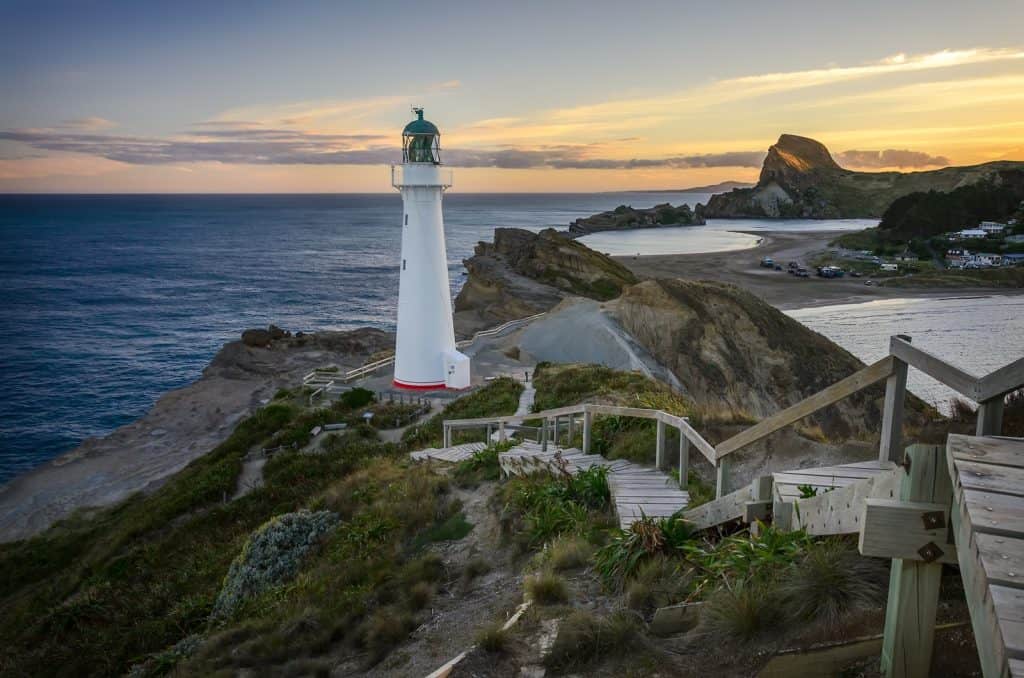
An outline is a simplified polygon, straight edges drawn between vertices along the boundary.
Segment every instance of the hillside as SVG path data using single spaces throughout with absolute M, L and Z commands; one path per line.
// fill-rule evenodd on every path
M 496 228 L 493 243 L 479 242 L 473 256 L 464 261 L 468 274 L 467 280 L 454 302 L 456 332 L 466 334 L 507 321 L 546 311 L 569 294 L 603 301 L 616 297 L 625 286 L 635 283 L 637 279 L 628 269 L 606 256 L 551 229 L 536 233 L 522 229 Z
M 919 172 L 859 172 L 846 169 L 837 164 L 826 147 L 816 140 L 784 133 L 769 150 L 756 186 L 712 196 L 703 212 L 706 217 L 838 218 L 879 218 L 896 199 L 914 192 L 931 191 L 947 192 L 986 179 L 993 179 L 999 172 L 1009 170 L 1024 170 L 1024 162 L 1005 161 Z

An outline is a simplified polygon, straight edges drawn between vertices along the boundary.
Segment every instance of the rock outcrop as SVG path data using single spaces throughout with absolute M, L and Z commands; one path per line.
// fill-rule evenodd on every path
M 660 278 L 629 287 L 609 308 L 623 328 L 657 360 L 676 375 L 693 401 L 713 418 L 725 420 L 767 417 L 863 368 L 863 363 L 844 349 L 738 287 L 723 283 Z M 884 391 L 880 386 L 865 391 L 824 410 L 813 418 L 829 438 L 843 439 L 878 430 Z M 913 398 L 909 413 L 922 409 L 918 400 Z
M 649 208 L 638 209 L 625 205 L 621 205 L 615 209 L 577 220 L 570 224 L 569 231 L 571 236 L 578 237 L 597 232 L 617 230 L 630 230 L 634 229 L 697 225 L 705 223 L 702 213 L 703 207 L 698 204 L 695 210 L 684 204 L 674 208 L 669 202 Z
M 454 303 L 456 330 L 462 336 L 503 322 L 548 310 L 568 295 L 574 295 L 604 301 L 618 296 L 624 287 L 637 282 L 636 277 L 622 265 L 552 229 L 536 233 L 521 229 L 499 228 L 494 231 L 494 243 L 479 242 L 472 257 L 464 262 L 469 276 Z
M 707 217 L 878 218 L 897 198 L 918 191 L 947 191 L 994 177 L 1000 170 L 1024 168 L 1024 163 L 1004 161 L 918 172 L 857 172 L 840 167 L 823 144 L 813 139 L 783 133 L 776 144 L 769 148 L 757 185 L 712 196 L 702 214 Z

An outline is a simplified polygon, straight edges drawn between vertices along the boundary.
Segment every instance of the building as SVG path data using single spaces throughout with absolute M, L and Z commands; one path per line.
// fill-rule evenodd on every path
M 1006 243 L 1024 243 L 1024 234 L 1017 234 L 1015 235 L 1011 235 L 1006 237 Z
M 979 226 L 979 230 L 983 231 L 989 235 L 997 235 L 1002 233 L 1006 228 L 1006 224 L 989 221 L 982 221 Z
M 966 239 L 983 238 L 987 237 L 988 233 L 979 228 L 977 229 L 965 229 L 951 234 L 950 239 L 957 239 L 961 240 Z
M 1001 266 L 1003 262 L 1003 255 L 995 253 L 976 253 L 969 256 L 967 261 L 964 267 L 971 268 L 985 268 Z
M 949 249 L 945 255 L 945 259 L 948 265 L 953 268 L 961 268 L 965 266 L 971 254 L 965 249 Z
M 1006 254 L 1002 255 L 1003 263 L 1004 266 L 1017 266 L 1024 265 L 1024 254 L 1016 253 L 1012 254 Z
M 396 345 L 393 382 L 396 387 L 416 390 L 459 389 L 470 386 L 470 359 L 456 350 L 443 222 L 442 203 L 444 191 L 451 186 L 451 172 L 442 168 L 438 127 L 423 118 L 423 109 L 413 109 L 417 117 L 403 129 L 403 163 L 392 167 L 392 185 L 401 192 L 403 204 L 402 234 Z
M 908 249 L 906 249 L 902 252 L 893 258 L 900 262 L 915 262 L 919 260 L 919 257 Z

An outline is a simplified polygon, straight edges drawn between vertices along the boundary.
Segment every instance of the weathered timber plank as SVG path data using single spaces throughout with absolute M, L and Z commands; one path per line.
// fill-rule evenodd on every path
M 1018 497 L 1008 495 L 963 489 L 962 496 L 972 527 L 976 531 L 1007 536 L 1018 536 L 1024 533 L 1024 502 Z
M 929 562 L 934 561 L 957 564 L 956 546 L 947 542 L 948 524 L 947 505 L 919 502 L 901 502 L 896 500 L 867 498 L 864 502 L 861 516 L 858 547 L 861 554 L 865 556 L 919 560 L 925 560 L 921 550 L 927 548 L 938 549 L 941 553 L 928 558 Z M 926 527 L 925 516 L 937 518 L 931 528 Z
M 1011 588 L 993 584 L 990 588 L 994 610 L 1000 625 L 1007 656 L 1016 659 L 1024 659 L 1024 590 L 1017 588 Z
M 1024 497 L 1024 469 L 991 465 L 965 461 L 957 461 L 958 478 L 961 485 L 966 489 L 971 489 Z
M 972 436 L 951 433 L 948 437 L 947 448 L 956 460 L 1014 467 L 1019 468 L 1024 468 L 1024 443 L 1012 439 Z
M 818 535 L 852 534 L 859 531 L 863 504 L 869 498 L 891 498 L 895 493 L 898 480 L 897 471 L 894 470 L 824 493 L 812 498 L 793 500 L 792 529 L 805 529 L 809 534 Z M 776 483 L 776 487 L 780 492 L 780 497 L 784 502 L 787 498 L 784 489 Z
M 766 419 L 721 443 L 715 447 L 715 458 L 719 459 L 815 412 L 844 398 L 887 378 L 892 372 L 893 360 L 890 355 L 879 361 Z
M 1024 539 L 974 532 L 974 538 L 986 577 L 990 584 L 996 583 L 1006 586 L 1019 588 L 1024 587 Z
M 979 379 L 974 375 L 954 366 L 924 350 L 898 338 L 894 338 L 890 345 L 890 354 L 927 374 L 942 383 L 972 400 L 977 401 Z

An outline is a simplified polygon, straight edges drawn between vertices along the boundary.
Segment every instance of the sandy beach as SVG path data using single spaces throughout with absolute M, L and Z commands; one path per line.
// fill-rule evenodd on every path
M 809 268 L 809 262 L 826 249 L 829 242 L 845 231 L 796 232 L 758 231 L 749 233 L 762 239 L 760 244 L 750 249 L 696 254 L 621 256 L 614 258 L 642 278 L 678 277 L 729 282 L 747 289 L 768 303 L 782 310 L 896 298 L 914 298 L 959 297 L 998 294 L 1022 294 L 1021 290 L 1001 288 L 985 288 L 939 289 L 866 285 L 867 277 L 827 279 L 817 277 L 799 278 L 782 271 L 759 267 L 761 257 L 771 257 L 785 268 L 791 260 Z

